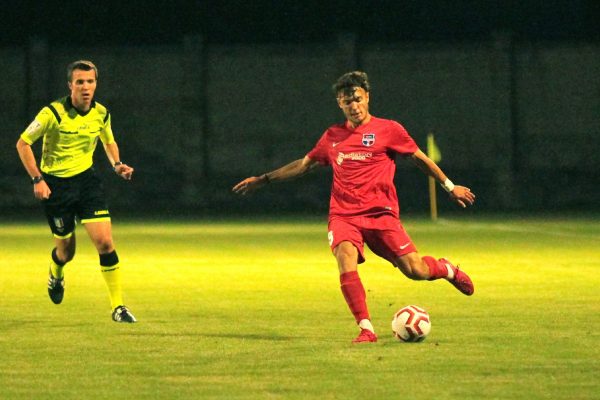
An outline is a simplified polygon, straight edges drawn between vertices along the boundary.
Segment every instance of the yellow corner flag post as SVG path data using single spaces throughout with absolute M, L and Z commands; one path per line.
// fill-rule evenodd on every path
M 429 186 L 430 208 L 430 213 L 432 221 L 437 221 L 438 217 L 437 207 L 437 203 L 435 179 L 432 176 L 428 177 Z M 433 134 L 429 133 L 427 136 L 427 151 L 428 157 L 437 163 L 441 160 L 441 153 L 435 143 Z

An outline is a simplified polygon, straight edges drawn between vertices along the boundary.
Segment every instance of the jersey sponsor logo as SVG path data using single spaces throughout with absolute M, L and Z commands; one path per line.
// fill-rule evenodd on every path
M 336 161 L 338 165 L 342 165 L 345 159 L 346 160 L 355 160 L 362 161 L 373 156 L 371 152 L 357 152 L 345 153 L 339 152 Z
M 105 215 L 109 214 L 109 211 L 107 210 L 99 210 L 94 212 L 94 215 L 98 216 L 99 215 Z
M 373 133 L 364 133 L 362 139 L 362 144 L 365 146 L 369 147 L 374 145 L 375 141 L 375 134 Z

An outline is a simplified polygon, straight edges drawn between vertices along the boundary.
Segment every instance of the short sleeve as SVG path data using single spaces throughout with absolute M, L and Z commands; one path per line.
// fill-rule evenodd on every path
M 328 152 L 329 150 L 327 135 L 328 137 L 328 131 L 326 131 L 321 137 L 314 147 L 307 155 L 310 159 L 317 161 L 320 165 L 328 165 L 330 164 Z
M 112 131 L 111 122 L 111 118 L 110 113 L 107 113 L 104 123 L 104 128 L 100 134 L 100 138 L 103 144 L 111 144 L 115 142 L 114 136 Z
M 390 136 L 388 145 L 391 150 L 402 155 L 412 155 L 419 149 L 417 145 L 413 139 L 402 125 L 395 121 L 391 121 L 389 132 Z
M 36 142 L 39 138 L 43 136 L 48 129 L 53 125 L 51 124 L 57 123 L 56 118 L 53 114 L 48 107 L 44 107 L 37 115 L 35 118 L 20 136 L 21 139 L 28 144 L 31 145 Z

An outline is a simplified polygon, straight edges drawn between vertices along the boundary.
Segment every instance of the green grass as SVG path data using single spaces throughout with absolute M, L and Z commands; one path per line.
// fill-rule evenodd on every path
M 79 228 L 77 258 L 67 266 L 65 301 L 58 307 L 49 301 L 45 286 L 51 238 L 44 223 L 0 225 L 0 398 L 5 399 L 308 399 L 600 399 L 600 220 L 596 217 L 553 220 L 496 218 L 446 219 L 436 224 L 420 219 L 407 219 L 405 225 L 422 254 L 446 256 L 459 262 L 474 280 L 477 289 L 473 297 L 462 296 L 446 281 L 418 282 L 408 280 L 382 260 L 367 252 L 367 263 L 359 268 L 380 342 L 357 346 L 349 344 L 358 331 L 340 293 L 336 265 L 327 245 L 325 220 L 150 222 L 115 222 L 114 234 L 123 269 L 125 300 L 140 322 L 131 326 L 111 322 L 107 291 L 99 272 L 97 256 L 83 230 Z M 425 342 L 414 344 L 399 343 L 390 336 L 390 319 L 395 310 L 407 304 L 417 304 L 429 310 L 434 328 Z

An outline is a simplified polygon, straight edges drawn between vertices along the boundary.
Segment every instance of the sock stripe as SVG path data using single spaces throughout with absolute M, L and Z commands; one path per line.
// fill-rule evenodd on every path
M 119 259 L 115 249 L 111 253 L 101 254 L 99 254 L 100 264 L 101 266 L 106 267 L 114 266 L 114 265 L 118 264 L 119 260 Z
M 52 249 L 51 255 L 52 259 L 55 264 L 59 267 L 63 267 L 66 263 L 59 260 L 56 254 L 57 249 L 56 247 Z

